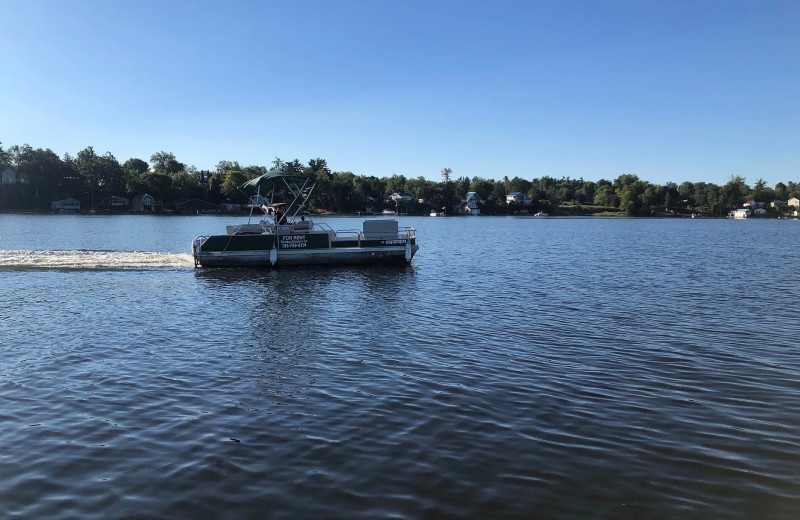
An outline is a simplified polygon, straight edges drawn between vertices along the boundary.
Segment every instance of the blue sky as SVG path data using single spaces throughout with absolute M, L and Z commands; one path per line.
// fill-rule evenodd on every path
M 568 177 L 596 180 L 631 172 L 652 183 L 702 181 L 723 184 L 733 175 L 743 175 L 751 185 L 760 177 L 770 184 L 800 179 L 800 2 L 700 1 L 301 1 L 227 2 L 183 1 L 56 1 L 0 0 L 0 139 L 5 147 L 23 143 L 73 155 L 87 146 L 113 153 L 120 162 L 163 150 L 200 169 L 212 169 L 220 159 L 267 166 L 277 156 L 285 160 L 323 157 L 334 170 L 383 177 L 395 174 L 441 180 L 441 168 L 452 168 L 454 177 Z

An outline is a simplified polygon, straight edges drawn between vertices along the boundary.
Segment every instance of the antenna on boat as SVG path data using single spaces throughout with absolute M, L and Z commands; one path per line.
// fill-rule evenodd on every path
M 254 209 L 254 205 L 252 200 L 251 199 L 250 208 L 250 212 L 248 218 L 248 222 L 246 223 L 250 224 L 251 222 L 252 216 Z M 260 186 L 257 187 L 257 192 L 255 201 L 257 204 L 260 200 Z

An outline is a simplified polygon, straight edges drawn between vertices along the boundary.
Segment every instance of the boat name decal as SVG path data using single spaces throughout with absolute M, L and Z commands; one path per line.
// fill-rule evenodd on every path
M 403 239 L 398 239 L 396 240 L 385 240 L 383 241 L 383 245 L 405 245 L 407 240 Z
M 307 236 L 303 235 L 282 235 L 280 238 L 280 249 L 291 249 L 308 248 Z

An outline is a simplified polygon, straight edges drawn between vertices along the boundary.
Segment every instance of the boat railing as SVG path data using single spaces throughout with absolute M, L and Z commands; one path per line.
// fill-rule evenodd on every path
M 358 247 L 361 247 L 361 242 L 364 238 L 362 231 L 358 229 L 344 229 L 340 230 L 336 230 L 336 235 L 338 239 L 349 239 L 356 239 Z
M 399 238 L 404 239 L 410 239 L 416 237 L 416 229 L 412 227 L 407 226 L 399 228 Z
M 314 230 L 322 231 L 335 232 L 327 223 L 323 222 L 314 222 L 313 225 Z
M 338 237 L 338 235 L 347 236 L 354 236 L 352 235 L 358 236 L 362 235 L 362 231 L 358 229 L 345 229 L 341 230 L 337 230 L 336 233 Z

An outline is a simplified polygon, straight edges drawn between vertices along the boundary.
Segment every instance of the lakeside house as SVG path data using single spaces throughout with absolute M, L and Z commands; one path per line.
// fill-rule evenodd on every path
M 4 210 L 8 208 L 16 207 L 21 197 L 22 190 L 26 180 L 9 167 L 4 169 L 0 173 L 0 210 Z
M 10 168 L 5 168 L 0 174 L 0 183 L 5 185 L 12 184 L 24 184 L 24 179 L 20 176 L 18 176 L 16 172 Z
M 133 212 L 155 212 L 160 204 L 157 204 L 154 198 L 148 194 L 137 195 L 137 196 L 133 198 L 132 203 L 132 208 L 131 208 Z
M 461 215 L 480 215 L 480 209 L 479 204 L 481 200 L 480 196 L 475 192 L 468 192 L 465 199 L 460 202 L 457 208 L 457 213 Z
M 799 199 L 796 197 L 792 198 L 791 198 L 787 201 L 787 205 L 790 206 L 796 207 L 800 207 L 800 199 Z
M 395 205 L 395 210 L 396 214 L 401 214 L 401 203 L 408 208 L 408 203 L 412 201 L 413 197 L 407 194 L 400 194 L 396 192 L 390 195 L 390 199 L 394 201 Z
M 242 211 L 242 205 L 237 203 L 223 202 L 219 204 L 219 211 L 227 213 L 234 213 Z
M 729 218 L 741 219 L 745 219 L 751 217 L 751 210 L 748 208 L 744 208 L 740 209 L 735 209 L 730 211 L 728 215 Z
M 188 214 L 217 213 L 221 210 L 219 206 L 210 202 L 196 198 L 192 198 L 190 199 L 181 199 L 175 202 L 174 206 L 175 208 L 175 213 Z
M 130 199 L 124 197 L 116 196 L 113 196 L 102 199 L 101 205 L 107 208 L 116 209 L 121 209 L 126 208 L 130 206 Z
M 51 202 L 51 210 L 56 211 L 63 213 L 75 213 L 80 212 L 81 206 L 81 202 L 74 198 L 70 197 L 68 198 L 62 199 Z
M 524 206 L 528 206 L 532 205 L 532 199 L 526 195 L 521 192 L 513 192 L 506 195 L 506 200 L 507 204 L 515 204 Z

